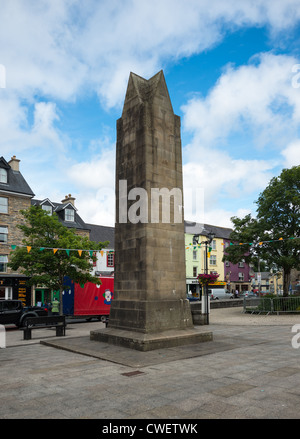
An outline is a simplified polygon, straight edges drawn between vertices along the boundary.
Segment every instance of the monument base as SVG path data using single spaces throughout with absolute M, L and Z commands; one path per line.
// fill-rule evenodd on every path
M 213 336 L 212 332 L 193 329 L 175 330 L 170 330 L 157 333 L 145 333 L 126 330 L 122 330 L 114 328 L 107 328 L 90 332 L 90 340 L 95 341 L 104 342 L 145 352 L 157 349 L 173 347 L 209 341 L 213 341 Z

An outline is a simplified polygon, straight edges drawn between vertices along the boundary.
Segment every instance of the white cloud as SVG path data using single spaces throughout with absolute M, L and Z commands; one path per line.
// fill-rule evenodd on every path
M 88 161 L 76 163 L 69 165 L 67 172 L 68 179 L 70 184 L 74 189 L 76 197 L 76 204 L 82 217 L 85 221 L 93 224 L 114 225 L 115 201 L 115 148 L 111 146 L 109 149 L 106 145 L 106 148 L 102 149 L 101 154 L 95 155 Z M 94 148 L 95 141 L 99 146 L 107 141 L 105 140 L 92 141 L 92 148 Z
M 200 200 L 200 207 L 203 203 L 203 209 L 198 209 L 198 218 L 194 218 L 189 199 L 185 209 L 185 218 L 188 220 L 194 220 L 198 222 L 206 222 L 213 216 L 215 220 L 214 224 L 227 223 L 230 217 L 229 214 L 224 218 L 214 213 L 218 211 L 229 212 L 235 208 L 237 210 L 243 208 L 252 210 L 257 192 L 265 188 L 272 176 L 272 172 L 273 165 L 272 161 L 246 160 L 237 160 L 229 156 L 229 154 L 215 150 L 207 150 L 201 147 L 198 151 L 198 157 L 204 157 L 201 161 L 186 163 L 183 167 L 183 178 L 185 190 L 189 188 L 199 188 L 199 193 L 203 192 L 203 199 Z M 204 216 L 199 218 L 199 214 Z
M 233 224 L 230 219 L 230 218 L 235 217 L 243 218 L 244 217 L 250 213 L 254 213 L 251 211 L 252 210 L 239 208 L 234 211 L 235 210 L 229 210 L 218 208 L 206 212 L 205 217 L 205 219 L 204 224 L 217 225 L 221 227 L 232 228 L 233 228 Z
M 77 197 L 75 202 L 78 209 L 78 212 L 85 222 L 93 224 L 98 224 L 110 226 L 114 226 L 115 222 L 115 193 L 114 188 L 108 187 L 102 187 L 96 191 L 84 189 L 85 190 L 80 191 L 80 196 Z
M 183 125 L 186 130 L 193 131 L 197 137 L 199 143 L 209 145 L 222 141 L 233 133 L 250 131 L 250 135 L 255 137 L 257 146 L 272 143 L 278 144 L 282 138 L 285 142 L 287 136 L 294 137 L 300 120 L 300 103 L 298 91 L 292 87 L 292 67 L 296 62 L 295 58 L 282 55 L 277 56 L 269 53 L 263 53 L 250 61 L 250 65 L 245 65 L 235 68 L 229 65 L 216 84 L 206 97 L 196 97 L 190 100 L 182 109 L 184 113 Z
M 88 161 L 71 164 L 66 172 L 71 182 L 81 188 L 95 189 L 105 187 L 114 187 L 115 177 L 115 147 L 113 146 L 109 149 L 102 149 L 100 154 L 92 156 Z M 100 146 L 101 142 L 99 142 L 99 150 Z
M 299 164 L 300 139 L 295 140 L 300 122 L 300 103 L 298 90 L 292 87 L 292 67 L 295 62 L 293 57 L 264 53 L 251 60 L 249 64 L 238 67 L 228 66 L 215 85 L 206 96 L 193 98 L 182 109 L 184 113 L 183 128 L 192 135 L 192 139 L 185 149 L 184 181 L 187 186 L 195 184 L 204 188 L 205 216 L 213 216 L 217 209 L 230 205 L 232 210 L 239 200 L 243 208 L 253 211 L 253 203 L 257 198 L 257 193 L 263 190 L 279 168 Z M 244 137 L 237 144 L 235 137 L 237 133 Z M 252 159 L 248 151 L 251 147 Z M 265 150 L 263 156 L 261 150 Z
M 110 108 L 122 105 L 130 70 L 144 77 L 150 77 L 168 63 L 209 49 L 220 42 L 226 33 L 242 27 L 267 25 L 272 34 L 294 26 L 300 19 L 299 0 L 261 0 L 237 2 L 233 0 L 189 0 L 187 8 L 187 0 L 100 0 L 41 0 L 37 2 L 15 1 L 1 3 L 0 32 L 1 53 L 0 63 L 6 70 L 6 89 L 0 88 L 0 143 L 1 155 L 17 155 L 22 161 L 22 168 L 31 186 L 38 196 L 49 197 L 56 201 L 64 197 L 64 192 L 77 194 L 77 202 L 93 219 L 95 210 L 108 218 L 112 210 L 110 196 L 103 196 L 103 191 L 111 191 L 114 184 L 114 157 L 110 152 L 95 157 L 93 162 L 87 155 L 92 151 L 90 144 L 82 158 L 77 160 L 70 153 L 72 146 L 71 140 L 63 131 L 63 123 L 58 127 L 61 103 L 74 103 L 79 96 L 97 93 L 102 103 Z M 203 177 L 197 185 L 205 181 L 205 203 L 211 212 L 221 195 L 234 198 L 238 194 L 249 194 L 249 188 L 261 188 L 265 183 L 273 164 L 268 161 L 251 160 L 247 162 L 233 156 L 222 154 L 216 149 L 217 141 L 226 140 L 232 132 L 245 128 L 252 131 L 261 144 L 272 141 L 277 142 L 283 132 L 289 136 L 282 153 L 288 163 L 294 150 L 290 143 L 297 138 L 295 131 L 300 118 L 299 91 L 288 86 L 293 58 L 264 54 L 247 66 L 239 68 L 228 66 L 219 81 L 206 98 L 192 100 L 186 105 L 184 123 L 194 136 L 186 152 L 185 179 L 188 185 L 194 182 L 186 177 L 192 171 Z M 288 105 L 291 111 L 290 117 L 285 117 L 278 109 Z M 193 170 L 192 160 L 201 154 L 201 161 Z M 210 179 L 217 169 L 218 179 Z M 213 147 L 207 155 L 206 145 Z
M 300 165 L 300 140 L 294 140 L 296 141 L 291 142 L 286 148 L 282 150 L 281 154 L 283 155 L 285 160 L 284 165 L 287 168 Z
M 165 60 L 183 58 L 210 48 L 221 40 L 226 32 L 241 26 L 261 26 L 267 24 L 272 31 L 278 31 L 294 25 L 300 17 L 298 0 L 261 0 L 237 2 L 233 0 L 224 1 L 220 0 L 190 0 L 187 7 L 186 0 L 154 0 L 150 2 L 146 0 L 101 0 L 89 0 L 82 2 L 75 0 L 42 0 L 28 3 L 18 0 L 13 2 L 2 2 L 0 23 L 1 63 L 6 67 L 8 87 L 29 98 L 35 93 L 40 93 L 56 99 L 69 100 L 75 99 L 78 94 L 91 88 L 97 91 L 103 100 L 110 106 L 119 104 L 124 96 L 124 87 L 130 71 L 135 69 L 137 74 L 150 76 L 160 69 Z

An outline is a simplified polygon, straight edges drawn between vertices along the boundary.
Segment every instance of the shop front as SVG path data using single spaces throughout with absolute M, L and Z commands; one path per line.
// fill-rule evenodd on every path
M 198 282 L 197 278 L 187 278 L 186 281 L 186 289 L 187 297 L 192 297 L 196 299 L 200 299 L 201 301 L 202 293 L 202 289 Z
M 18 276 L 2 275 L 0 278 L 0 300 L 21 300 L 24 306 L 30 306 L 32 299 L 32 291 L 31 287 L 27 285 L 28 278 L 22 276 Z

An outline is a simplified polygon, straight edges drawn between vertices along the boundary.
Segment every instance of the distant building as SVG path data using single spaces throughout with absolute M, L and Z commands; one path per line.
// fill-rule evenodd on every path
M 207 241 L 207 232 L 213 232 L 215 236 L 210 246 L 211 250 L 208 254 L 208 273 L 215 273 L 219 274 L 218 281 L 213 285 L 217 288 L 224 288 L 234 293 L 237 289 L 240 292 L 249 290 L 251 281 L 250 274 L 250 266 L 243 261 L 237 264 L 222 261 L 226 247 L 230 244 L 230 235 L 233 229 L 211 225 L 185 221 L 186 266 L 186 279 L 187 293 L 191 293 L 198 297 L 201 292 L 197 279 L 198 274 L 205 273 L 205 244 L 200 245 L 200 242 Z M 193 237 L 199 233 L 199 243 L 197 244 Z
M 237 290 L 239 294 L 244 291 L 249 291 L 251 288 L 251 282 L 252 280 L 250 270 L 251 272 L 250 266 L 242 259 L 239 263 L 235 264 L 228 261 L 224 261 L 224 278 L 227 284 L 227 289 L 234 294 Z M 225 238 L 224 243 L 224 252 L 226 249 L 230 244 L 230 240 Z
M 32 205 L 41 206 L 43 210 L 47 211 L 50 214 L 56 213 L 59 219 L 62 224 L 69 228 L 76 229 L 76 234 L 89 238 L 90 234 L 90 230 L 86 223 L 82 219 L 79 215 L 75 206 L 75 198 L 70 194 L 65 196 L 61 203 L 53 202 L 47 198 L 43 200 L 32 199 L 31 202 Z
M 87 224 L 90 230 L 90 240 L 96 242 L 101 242 L 110 241 L 107 247 L 101 251 L 97 253 L 97 260 L 94 265 L 93 275 L 106 276 L 113 276 L 114 274 L 115 257 L 114 248 L 115 243 L 114 238 L 114 234 L 115 230 L 114 227 L 103 226 L 90 224 Z
M 12 245 L 21 245 L 23 236 L 21 231 L 17 226 L 22 223 L 23 217 L 19 210 L 29 209 L 34 194 L 21 173 L 19 169 L 19 161 L 14 155 L 8 163 L 3 157 L 0 157 L 0 300 L 9 299 L 21 299 L 25 305 L 30 305 L 31 295 L 31 289 L 26 286 L 26 277 L 17 271 L 14 271 L 8 267 Z

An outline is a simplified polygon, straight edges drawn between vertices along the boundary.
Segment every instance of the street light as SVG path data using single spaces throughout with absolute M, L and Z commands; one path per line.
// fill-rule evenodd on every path
M 207 252 L 208 247 L 211 243 L 215 237 L 215 233 L 211 231 L 210 230 L 207 234 L 207 238 L 209 238 L 205 241 L 203 241 L 199 244 L 205 244 L 205 274 L 208 274 L 208 250 Z M 208 283 L 207 283 L 204 288 L 205 294 L 205 303 L 206 305 L 205 307 L 206 321 L 207 326 L 209 323 L 208 296 Z M 195 241 L 198 245 L 199 243 L 199 238 L 200 234 L 197 234 L 193 236 L 193 241 Z

